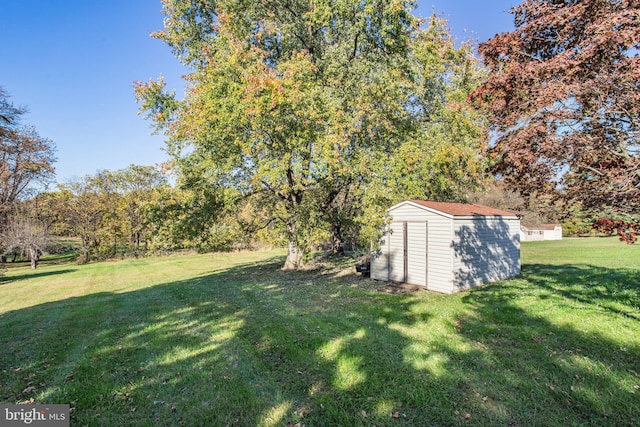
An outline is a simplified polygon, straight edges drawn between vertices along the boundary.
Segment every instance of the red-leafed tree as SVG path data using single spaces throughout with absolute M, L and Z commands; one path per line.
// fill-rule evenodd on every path
M 640 0 L 527 0 L 513 10 L 515 31 L 500 34 L 480 45 L 479 51 L 491 73 L 490 78 L 472 95 L 472 99 L 488 112 L 496 138 L 490 152 L 494 162 L 494 172 L 503 176 L 506 182 L 526 197 L 531 194 L 556 192 L 568 201 L 578 203 L 595 213 L 624 220 L 625 227 L 615 228 L 622 236 L 637 233 L 640 211 Z

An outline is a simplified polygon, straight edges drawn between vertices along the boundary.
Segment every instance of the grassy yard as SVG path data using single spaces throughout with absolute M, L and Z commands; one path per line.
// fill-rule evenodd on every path
M 71 264 L 42 265 L 37 271 L 14 267 L 0 283 L 0 402 L 70 403 L 73 425 L 104 426 L 284 426 L 288 425 L 325 426 L 474 425 L 503 426 L 640 425 L 640 245 L 628 246 L 611 239 L 568 239 L 558 242 L 535 242 L 522 245 L 523 274 L 518 278 L 451 296 L 422 292 L 399 297 L 375 292 L 381 284 L 355 276 L 352 263 L 332 264 L 331 269 L 294 273 L 280 272 L 284 254 L 275 252 L 181 256 L 79 265 Z

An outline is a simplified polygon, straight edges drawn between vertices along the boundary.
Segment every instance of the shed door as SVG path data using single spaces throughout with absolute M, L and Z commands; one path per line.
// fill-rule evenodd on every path
M 427 286 L 427 222 L 407 222 L 407 248 L 406 252 L 407 256 L 406 264 L 407 266 L 405 282 L 416 285 Z
M 391 233 L 389 237 L 389 281 L 402 282 L 424 286 L 427 284 L 427 222 L 393 222 L 391 225 Z
M 404 227 L 405 223 L 401 222 L 393 222 L 390 226 L 388 267 L 389 277 L 389 281 L 400 282 L 405 282 L 405 238 Z

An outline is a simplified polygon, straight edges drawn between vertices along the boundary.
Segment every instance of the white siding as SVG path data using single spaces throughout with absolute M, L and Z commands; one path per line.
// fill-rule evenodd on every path
M 387 281 L 389 280 L 388 269 L 389 245 L 389 238 L 388 234 L 385 234 L 380 242 L 378 249 L 372 252 L 371 259 L 371 270 L 370 274 L 372 279 L 376 280 Z
M 405 221 L 409 224 L 414 223 L 428 223 L 428 227 L 425 231 L 427 235 L 427 253 L 425 257 L 421 254 L 416 254 L 414 259 L 426 257 L 427 263 L 425 271 L 427 289 L 443 293 L 453 293 L 452 251 L 451 247 L 452 231 L 452 219 L 423 209 L 414 205 L 406 204 L 390 211 L 394 222 L 400 223 Z M 416 284 L 425 285 L 424 281 Z M 389 276 L 389 280 L 397 280 Z M 413 239 L 410 233 L 409 240 Z M 411 242 L 412 246 L 417 243 Z M 401 231 L 401 226 L 397 225 Z
M 544 233 L 544 240 L 561 240 L 562 238 L 562 229 L 560 226 L 556 226 L 553 230 L 545 230 Z
M 390 227 L 389 241 L 390 241 L 388 261 L 389 259 L 388 270 L 389 268 L 388 280 L 398 282 L 402 282 L 405 280 L 404 267 L 404 247 L 403 222 L 393 222 Z
M 554 240 L 562 240 L 562 226 L 557 226 L 552 230 L 544 230 L 537 227 L 531 227 L 534 229 L 529 229 L 523 226 L 520 230 L 521 241 L 531 241 Z
M 453 271 L 454 275 L 455 291 L 514 276 L 520 274 L 520 247 L 519 220 L 515 219 L 495 218 L 479 218 L 477 219 L 456 219 L 454 226 L 454 238 L 452 244 L 454 255 Z
M 545 240 L 545 236 L 544 231 L 540 230 L 522 230 L 520 231 L 521 241 L 541 241 Z
M 416 253 L 413 257 L 412 266 L 420 259 L 427 259 L 427 265 L 425 269 L 427 289 L 444 293 L 453 293 L 453 280 L 452 261 L 453 253 L 451 249 L 452 227 L 453 219 L 433 213 L 412 205 L 403 205 L 391 211 L 395 238 L 385 235 L 383 241 L 393 240 L 393 249 L 389 249 L 387 253 L 382 254 L 372 265 L 371 277 L 378 280 L 386 280 L 401 281 L 404 271 L 400 254 L 403 249 L 402 230 L 402 222 L 406 221 L 408 228 L 411 223 L 428 223 L 428 230 L 420 231 L 421 236 L 427 236 L 428 240 L 425 246 L 428 252 L 425 257 L 423 253 Z M 393 260 L 395 274 L 386 274 L 387 265 L 383 265 L 384 259 L 389 261 Z M 424 285 L 425 281 L 416 284 Z M 415 265 L 414 269 L 420 268 Z M 411 257 L 411 253 L 407 254 Z
M 407 276 L 404 280 L 408 283 L 417 285 L 426 286 L 427 272 L 427 222 L 407 222 Z
M 411 203 L 404 203 L 388 211 L 392 217 L 389 231 L 382 240 L 380 249 L 372 259 L 371 277 L 375 279 L 404 282 L 425 286 L 430 290 L 443 293 L 452 293 L 470 287 L 520 274 L 520 255 L 519 220 L 501 217 L 452 217 L 446 214 L 424 209 Z M 407 277 L 405 277 L 405 242 L 403 232 L 405 222 L 407 229 Z
M 446 217 L 428 213 L 430 216 L 428 234 L 428 280 L 427 289 L 442 293 L 453 293 L 453 281 L 452 260 L 453 254 L 451 246 L 452 232 L 452 219 Z

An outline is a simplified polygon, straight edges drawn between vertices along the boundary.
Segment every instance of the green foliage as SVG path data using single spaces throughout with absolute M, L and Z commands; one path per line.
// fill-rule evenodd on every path
M 364 188 L 361 214 L 356 219 L 362 227 L 361 236 L 362 243 L 376 239 L 385 220 L 384 212 L 388 207 L 405 199 L 452 201 L 465 201 L 467 193 L 478 188 L 485 177 L 486 161 L 482 155 L 487 137 L 486 121 L 483 115 L 471 107 L 466 100 L 468 96 L 484 78 L 485 74 L 474 57 L 471 45 L 463 44 L 457 49 L 446 27 L 446 22 L 434 16 L 429 19 L 426 30 L 419 32 L 412 41 L 413 90 L 411 100 L 411 126 L 387 155 L 378 158 L 373 178 Z
M 564 236 L 577 237 L 581 237 L 592 236 L 596 234 L 596 232 L 593 228 L 594 220 L 588 216 L 582 215 L 576 215 L 567 220 L 562 222 L 562 230 Z
M 91 259 L 102 259 L 120 256 L 138 256 L 147 252 L 149 242 L 152 238 L 152 219 L 149 214 L 157 202 L 157 192 L 167 186 L 166 179 L 158 170 L 152 167 L 130 165 L 128 168 L 116 171 L 103 170 L 96 174 L 59 185 L 59 191 L 41 195 L 33 202 L 35 214 L 40 218 L 53 230 L 58 230 L 60 235 L 68 235 L 80 238 L 82 245 L 82 261 L 87 262 Z
M 241 218 L 234 212 L 227 210 L 226 206 L 235 206 L 237 197 L 231 189 L 223 189 L 194 185 L 191 181 L 190 185 L 183 184 L 176 187 L 164 186 L 157 189 L 145 205 L 143 226 L 148 228 L 148 249 L 152 252 L 164 252 L 179 249 L 193 249 L 200 252 L 217 251 L 226 251 L 236 248 L 252 247 L 253 241 L 246 232 Z
M 260 217 L 271 223 L 278 221 L 288 240 L 289 254 L 285 267 L 299 268 L 305 248 L 332 235 L 339 240 L 345 232 L 359 234 L 362 227 L 371 228 L 360 237 L 371 238 L 383 224 L 383 213 L 392 199 L 422 197 L 452 200 L 460 198 L 463 191 L 476 184 L 484 168 L 479 156 L 485 136 L 483 119 L 465 104 L 466 96 L 482 77 L 469 45 L 456 50 L 443 22 L 433 17 L 426 30 L 420 28 L 421 21 L 411 15 L 412 1 L 336 1 L 255 2 L 243 1 L 189 2 L 182 0 L 165 0 L 165 30 L 156 33 L 193 72 L 187 78 L 189 84 L 185 98 L 179 101 L 165 90 L 162 79 L 135 86 L 141 108 L 168 135 L 168 152 L 173 156 L 179 175 L 206 194 L 212 188 L 230 190 L 238 197 L 223 206 L 228 211 L 234 202 L 260 205 Z

